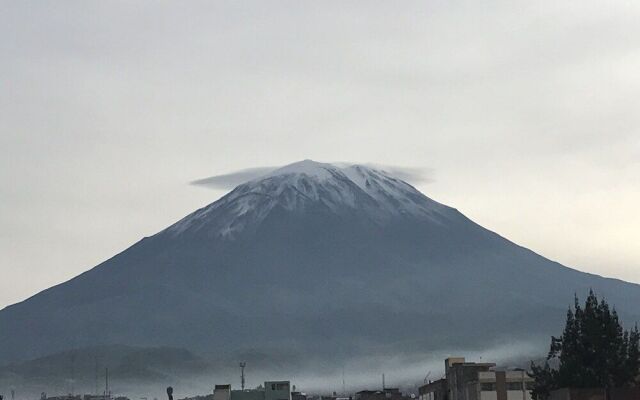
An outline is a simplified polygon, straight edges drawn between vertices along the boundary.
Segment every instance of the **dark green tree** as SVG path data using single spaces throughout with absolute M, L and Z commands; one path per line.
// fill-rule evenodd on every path
M 589 387 L 601 387 L 606 388 L 638 385 L 637 378 L 640 371 L 640 334 L 637 327 L 630 331 L 625 331 L 620 323 L 616 310 L 610 308 L 605 300 L 598 301 L 597 297 L 591 289 L 582 309 L 576 295 L 573 308 L 568 310 L 564 331 L 560 337 L 552 337 L 549 353 L 543 366 L 531 363 L 531 376 L 535 378 L 533 397 L 538 400 L 547 398 L 551 390 L 564 387 L 584 388 Z

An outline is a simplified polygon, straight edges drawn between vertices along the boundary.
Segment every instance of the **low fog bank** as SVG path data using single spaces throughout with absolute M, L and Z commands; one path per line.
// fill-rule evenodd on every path
M 267 379 L 290 379 L 299 391 L 322 394 L 334 392 L 343 393 L 343 379 L 345 392 L 350 393 L 365 389 L 379 389 L 382 385 L 382 374 L 385 374 L 385 383 L 387 387 L 398 387 L 406 391 L 417 393 L 417 389 L 428 375 L 430 380 L 440 379 L 444 373 L 444 360 L 448 357 L 465 357 L 468 361 L 485 362 L 495 362 L 497 366 L 506 368 L 521 367 L 527 368 L 532 359 L 537 359 L 546 353 L 546 342 L 506 342 L 502 345 L 478 350 L 460 348 L 441 350 L 425 353 L 404 354 L 381 356 L 373 354 L 369 356 L 350 359 L 344 362 L 328 363 L 324 362 L 312 363 L 305 368 L 295 371 L 282 370 L 278 376 L 274 376 L 274 371 L 251 371 L 248 367 L 245 373 L 249 374 L 248 382 L 254 386 Z M 227 379 L 234 386 L 239 381 L 238 374 L 236 373 Z
M 342 393 L 350 394 L 362 389 L 381 389 L 383 373 L 387 387 L 398 387 L 409 393 L 415 393 L 425 379 L 436 380 L 444 375 L 444 358 L 455 356 L 465 357 L 468 361 L 493 362 L 503 368 L 528 367 L 530 360 L 545 356 L 547 341 L 506 342 L 479 350 L 460 348 L 406 354 L 396 353 L 386 355 L 382 352 L 373 352 L 366 356 L 345 358 L 343 354 L 322 354 L 322 349 L 318 349 L 319 356 L 292 359 L 290 355 L 272 355 L 256 352 L 224 356 L 214 359 L 195 356 L 183 350 L 165 348 L 143 349 L 120 346 L 116 348 L 104 348 L 99 367 L 96 362 L 96 349 L 86 350 L 80 349 L 3 368 L 0 373 L 0 392 L 6 394 L 14 388 L 17 400 L 38 399 L 43 391 L 49 396 L 69 394 L 103 393 L 105 386 L 105 367 L 110 369 L 109 387 L 114 396 L 126 396 L 133 400 L 143 398 L 162 400 L 166 398 L 166 386 L 173 386 L 175 399 L 212 393 L 215 384 L 231 384 L 233 389 L 240 389 L 240 376 L 239 361 L 247 361 L 245 372 L 247 388 L 254 388 L 269 380 L 290 380 L 298 391 L 317 394 Z

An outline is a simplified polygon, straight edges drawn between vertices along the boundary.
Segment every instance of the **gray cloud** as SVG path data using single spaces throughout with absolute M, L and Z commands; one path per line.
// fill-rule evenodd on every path
M 434 170 L 430 168 L 404 167 L 399 166 L 370 164 L 373 167 L 386 171 L 395 177 L 413 185 L 425 184 L 435 182 L 434 174 Z
M 206 178 L 200 179 L 190 182 L 191 185 L 202 186 L 214 189 L 232 189 L 238 185 L 264 175 L 276 169 L 278 167 L 257 167 L 251 168 L 243 169 L 225 174 L 217 175 Z

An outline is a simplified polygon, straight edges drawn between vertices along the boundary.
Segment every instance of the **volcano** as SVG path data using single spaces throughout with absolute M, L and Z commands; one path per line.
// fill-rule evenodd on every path
M 549 260 L 474 223 L 457 210 L 430 199 L 409 184 L 380 169 L 359 165 L 333 165 L 306 160 L 280 168 L 236 187 L 227 195 L 71 280 L 0 311 L 0 359 L 4 363 L 21 361 L 75 348 L 112 345 L 184 348 L 199 355 L 232 357 L 257 351 L 263 354 L 296 359 L 315 358 L 337 361 L 373 354 L 421 354 L 446 349 L 468 349 L 523 341 L 546 342 L 549 336 L 560 332 L 567 307 L 572 303 L 574 293 L 584 296 L 591 288 L 616 306 L 624 321 L 632 323 L 639 320 L 640 286 L 581 272 Z

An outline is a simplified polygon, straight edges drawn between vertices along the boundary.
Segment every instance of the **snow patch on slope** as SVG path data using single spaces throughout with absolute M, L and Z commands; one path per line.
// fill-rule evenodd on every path
M 361 165 L 337 165 L 305 160 L 283 167 L 240 185 L 227 195 L 210 205 L 191 214 L 167 229 L 177 234 L 190 230 L 208 229 L 215 235 L 230 236 L 252 225 L 256 226 L 276 207 L 291 211 L 302 212 L 311 205 L 322 208 L 333 213 L 358 213 L 377 223 L 383 224 L 395 217 L 406 216 L 417 218 L 427 218 L 439 224 L 452 209 L 430 199 L 405 182 L 384 171 Z

